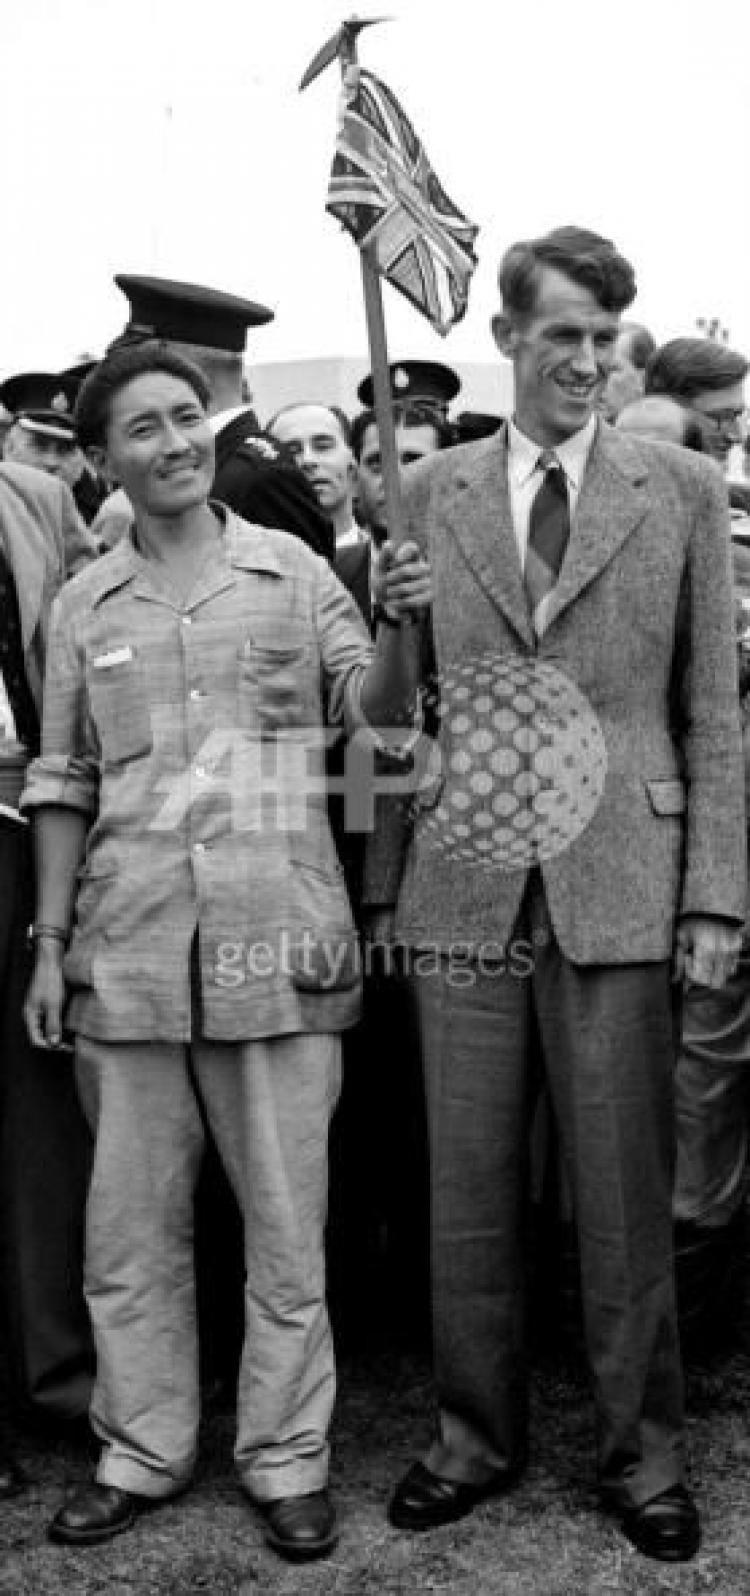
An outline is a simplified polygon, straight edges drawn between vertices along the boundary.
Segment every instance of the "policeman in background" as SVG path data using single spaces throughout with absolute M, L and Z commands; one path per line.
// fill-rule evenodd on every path
M 461 380 L 453 369 L 439 362 L 408 359 L 392 363 L 389 370 L 391 396 L 393 400 L 423 405 L 438 413 L 443 420 L 447 419 L 449 405 L 461 390 Z M 374 391 L 371 373 L 357 387 L 357 396 L 364 409 L 372 409 L 374 405 Z
M 78 387 L 83 377 L 92 366 L 92 362 L 60 373 L 32 372 L 18 374 L 6 380 L 0 389 L 0 399 L 12 418 L 5 437 L 3 455 L 6 460 L 43 470 L 63 481 L 71 489 L 78 513 L 87 525 L 91 524 L 106 494 L 106 488 L 79 446 L 72 412 Z

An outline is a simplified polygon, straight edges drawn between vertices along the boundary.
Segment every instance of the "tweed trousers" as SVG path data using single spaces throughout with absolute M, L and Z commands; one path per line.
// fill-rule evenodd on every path
M 193 1196 L 204 1145 L 204 1113 L 243 1215 L 245 1242 L 245 1338 L 238 1385 L 235 1461 L 243 1488 L 258 1501 L 311 1492 L 325 1485 L 328 1467 L 328 1432 L 335 1391 L 334 1355 L 326 1306 L 323 1243 L 327 1196 L 327 1134 L 341 1083 L 339 1036 L 302 1034 L 237 1045 L 194 1041 L 191 1046 L 76 1040 L 76 1073 L 81 1099 L 96 1141 L 87 1211 L 85 1286 L 95 1336 L 97 1373 L 91 1408 L 91 1425 L 103 1443 L 97 1480 L 151 1498 L 169 1497 L 188 1482 L 196 1456 L 199 1400 L 193 1245 Z
M 543 1062 L 573 1198 L 581 1264 L 586 1349 L 593 1382 L 600 1491 L 618 1507 L 637 1506 L 683 1478 L 683 1392 L 676 1319 L 671 1230 L 673 1026 L 667 964 L 577 967 L 561 956 L 549 919 L 541 877 L 532 871 L 504 968 L 453 967 L 446 956 L 439 971 L 411 977 L 421 1020 L 431 1162 L 433 1333 L 439 1417 L 437 1437 L 424 1460 L 443 1477 L 478 1483 L 519 1469 L 525 1457 L 527 1412 L 524 1309 L 523 1206 L 527 1190 L 528 1124 L 535 1093 L 533 1060 Z

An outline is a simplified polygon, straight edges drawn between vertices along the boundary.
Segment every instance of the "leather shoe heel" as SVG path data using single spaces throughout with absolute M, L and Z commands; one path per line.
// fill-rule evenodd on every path
M 83 1546 L 99 1544 L 132 1527 L 139 1510 L 141 1499 L 121 1489 L 93 1482 L 80 1490 L 55 1516 L 48 1529 L 48 1538 L 56 1543 L 77 1546 Z
M 388 1507 L 388 1520 L 396 1528 L 418 1531 L 431 1529 L 454 1522 L 470 1513 L 477 1505 L 490 1496 L 507 1490 L 515 1482 L 512 1476 L 494 1476 L 483 1484 L 460 1482 L 437 1476 L 422 1463 L 417 1461 L 398 1484 Z
M 695 1504 L 685 1486 L 677 1484 L 623 1516 L 622 1528 L 625 1535 L 643 1555 L 659 1560 L 672 1562 L 687 1561 L 694 1557 L 700 1546 L 700 1522 Z
M 258 1504 L 265 1520 L 267 1543 L 280 1555 L 291 1561 L 307 1561 L 326 1556 L 338 1541 L 334 1510 L 327 1491 L 322 1490 L 314 1493 L 282 1498 Z

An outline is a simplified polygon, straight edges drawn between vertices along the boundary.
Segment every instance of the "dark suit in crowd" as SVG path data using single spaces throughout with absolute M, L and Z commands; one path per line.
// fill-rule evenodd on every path
M 22 465 L 0 465 L 0 562 L 3 610 L 0 663 L 17 735 L 2 740 L 0 761 L 0 901 L 0 1173 L 8 1354 L 16 1391 L 41 1417 L 76 1420 L 87 1412 L 92 1370 L 91 1336 L 82 1291 L 82 1229 L 89 1156 L 89 1137 L 73 1084 L 71 1054 L 52 1055 L 30 1047 L 21 1011 L 30 970 L 27 930 L 33 915 L 32 862 L 28 828 L 14 817 L 28 759 L 37 749 L 48 610 L 61 583 L 93 557 L 96 549 L 78 518 L 69 490 L 51 475 Z

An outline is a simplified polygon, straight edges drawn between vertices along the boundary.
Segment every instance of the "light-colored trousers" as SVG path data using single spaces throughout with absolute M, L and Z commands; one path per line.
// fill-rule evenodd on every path
M 245 1234 L 245 1338 L 238 1387 L 235 1459 L 243 1488 L 258 1501 L 311 1492 L 325 1485 L 328 1467 L 328 1432 L 335 1392 L 334 1356 L 325 1299 L 324 1230 L 326 1213 L 328 1127 L 341 1085 L 340 1037 L 306 1034 L 242 1044 L 195 1043 L 180 1045 L 103 1042 L 79 1036 L 76 1043 L 76 1075 L 82 1102 L 96 1141 L 87 1210 L 85 1284 L 98 1358 L 90 1421 L 103 1446 L 97 1473 L 99 1482 L 153 1498 L 168 1497 L 188 1482 L 196 1456 L 199 1409 L 198 1361 L 193 1248 L 193 1195 L 205 1140 L 199 1098 L 243 1215 Z

